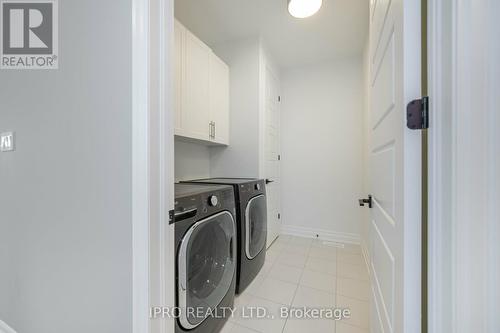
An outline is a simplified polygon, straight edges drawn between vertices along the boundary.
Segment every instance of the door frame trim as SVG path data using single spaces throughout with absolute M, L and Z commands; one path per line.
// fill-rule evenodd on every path
M 149 319 L 144 314 L 143 309 L 149 307 L 149 234 L 149 194 L 148 171 L 149 163 L 148 159 L 149 143 L 147 120 L 148 122 L 148 59 L 149 55 L 148 48 L 148 32 L 146 28 L 148 21 L 148 1 L 140 0 L 133 0 L 132 5 L 132 78 L 132 160 L 132 227 L 133 263 L 133 333 L 149 332 Z
M 500 192 L 500 177 L 497 172 L 500 167 L 500 135 L 495 128 L 500 122 L 497 107 L 500 102 L 500 85 L 499 72 L 500 44 L 497 37 L 500 32 L 496 17 L 500 14 L 500 2 L 493 0 L 488 0 L 472 8 L 470 2 L 460 0 L 453 2 L 429 0 L 429 91 L 432 99 L 431 110 L 431 126 L 429 130 L 429 301 L 429 332 L 470 332 L 472 328 L 489 333 L 498 331 L 500 325 L 499 310 L 500 288 L 496 282 L 500 277 L 500 228 L 498 224 Z M 474 277 L 468 273 L 471 269 L 475 272 Z
M 169 64 L 172 57 L 173 39 L 173 0 L 132 0 L 132 167 L 132 222 L 133 280 L 132 284 L 133 294 L 132 320 L 134 333 L 156 332 L 160 333 L 173 332 L 175 321 L 167 318 L 152 320 L 149 316 L 151 306 L 174 307 L 174 282 L 174 235 L 173 228 L 168 223 L 168 211 L 174 207 L 174 171 L 173 147 L 174 143 L 173 128 L 173 86 Z
M 450 16 L 446 15 L 446 6 L 441 0 L 428 0 L 428 80 L 429 94 L 432 100 L 430 107 L 431 127 L 428 131 L 428 306 L 428 333 L 451 332 L 451 308 L 445 309 L 452 304 L 446 295 L 451 295 L 451 288 L 446 280 L 450 277 L 444 264 L 449 258 L 450 241 L 445 240 L 445 221 L 451 222 L 451 218 L 448 214 L 451 209 L 451 200 L 447 200 L 448 191 L 451 187 L 451 178 L 446 176 L 451 166 L 450 144 L 447 140 L 451 135 L 452 128 L 451 119 L 445 117 L 451 115 L 446 113 L 452 100 L 451 95 L 453 89 L 450 85 L 452 75 L 451 71 L 453 66 L 447 66 L 446 61 L 452 54 L 442 41 L 452 38 L 452 32 L 446 30 L 446 26 L 451 26 L 451 17 L 457 15 L 453 11 Z

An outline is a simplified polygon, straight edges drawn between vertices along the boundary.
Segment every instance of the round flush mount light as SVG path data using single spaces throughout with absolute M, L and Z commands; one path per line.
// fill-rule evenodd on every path
M 296 18 L 304 18 L 309 17 L 313 15 L 318 12 L 322 5 L 322 0 L 288 0 L 288 10 L 291 15 Z

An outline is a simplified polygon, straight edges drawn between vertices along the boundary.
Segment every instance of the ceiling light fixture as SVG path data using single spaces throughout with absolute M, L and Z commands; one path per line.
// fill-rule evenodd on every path
M 288 0 L 288 10 L 291 15 L 296 18 L 304 18 L 309 17 L 313 15 L 318 12 L 322 5 L 322 0 Z

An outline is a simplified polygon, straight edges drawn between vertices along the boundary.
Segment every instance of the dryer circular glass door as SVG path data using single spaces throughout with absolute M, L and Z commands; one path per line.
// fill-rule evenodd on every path
M 250 199 L 246 207 L 245 218 L 245 229 L 246 233 L 245 238 L 245 249 L 247 258 L 252 259 L 256 257 L 266 245 L 267 229 L 267 207 L 265 195 L 260 195 Z
M 202 323 L 206 318 L 211 310 L 215 309 L 230 290 L 234 276 L 236 264 L 236 232 L 235 223 L 232 215 L 227 211 L 209 217 L 194 224 L 186 233 L 181 243 L 178 256 L 178 291 L 180 314 L 179 320 L 184 329 L 191 329 Z

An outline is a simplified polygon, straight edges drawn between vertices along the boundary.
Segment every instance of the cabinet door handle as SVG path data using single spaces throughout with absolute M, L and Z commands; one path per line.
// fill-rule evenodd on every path
M 209 123 L 209 138 L 211 139 L 215 139 L 216 133 L 216 127 L 215 122 L 211 121 Z

